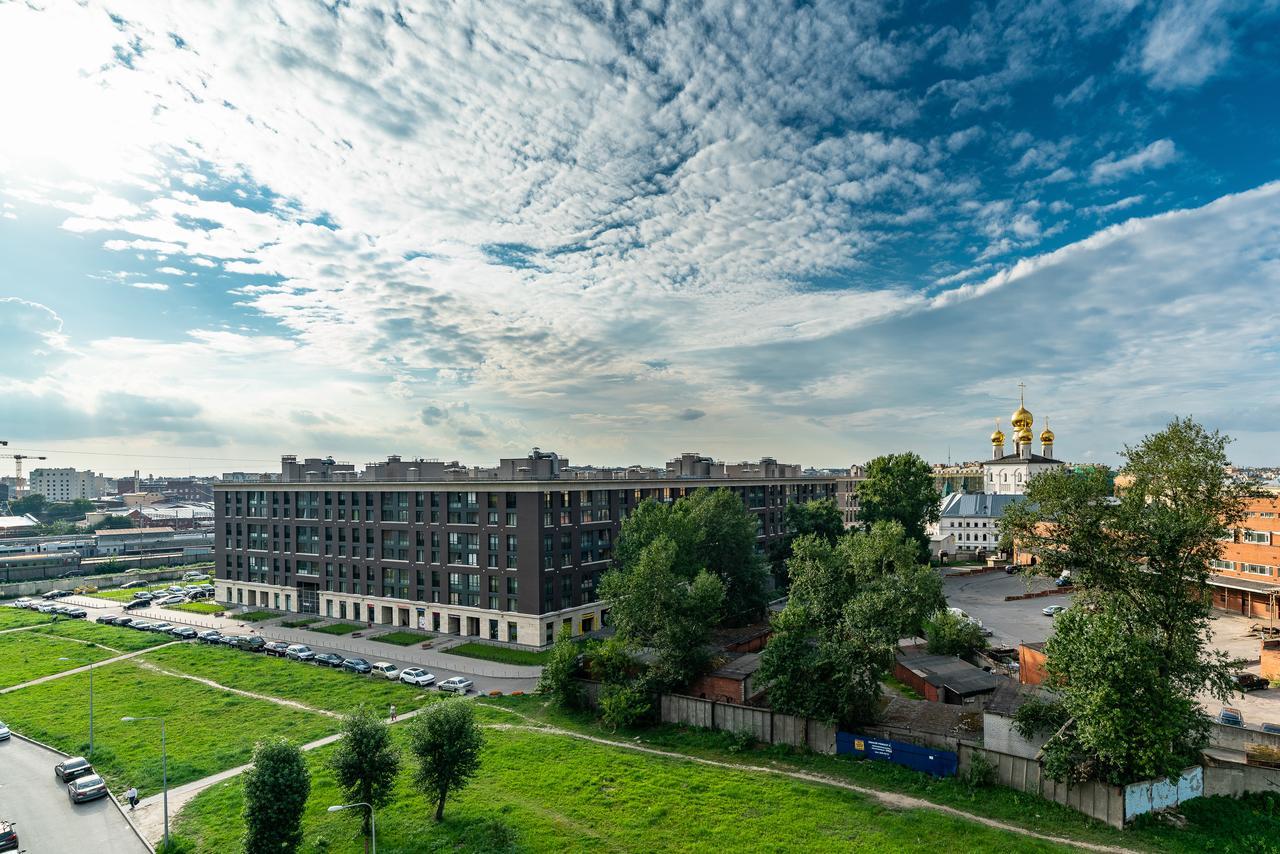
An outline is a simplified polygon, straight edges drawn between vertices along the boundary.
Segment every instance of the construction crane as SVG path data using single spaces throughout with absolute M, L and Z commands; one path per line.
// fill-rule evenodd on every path
M 41 460 L 46 460 L 47 456 L 38 456 L 19 454 L 0 454 L 0 459 L 8 458 L 14 460 L 15 464 L 15 479 L 14 498 L 22 498 L 25 494 L 23 475 L 23 461 L 28 459 Z M 7 445 L 7 441 L 3 443 Z

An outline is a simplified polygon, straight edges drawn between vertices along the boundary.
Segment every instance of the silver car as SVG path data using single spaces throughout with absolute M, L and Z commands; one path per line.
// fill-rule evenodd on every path
M 82 803 L 106 796 L 108 792 L 105 782 L 102 777 L 96 774 L 90 775 L 78 778 L 67 784 L 68 798 L 74 803 Z

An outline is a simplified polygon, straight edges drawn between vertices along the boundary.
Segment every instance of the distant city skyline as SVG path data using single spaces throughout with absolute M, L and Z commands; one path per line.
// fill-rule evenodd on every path
M 913 449 L 932 461 L 984 459 L 995 418 L 1007 432 L 1022 381 L 1037 434 L 1049 417 L 1060 459 L 1116 464 L 1118 451 L 1182 414 L 1233 435 L 1236 464 L 1274 465 L 1280 421 L 1280 263 L 1280 121 L 1274 39 L 1280 8 L 1265 2 L 950 4 L 919 9 L 876 3 L 742 4 L 741 15 L 692 2 L 637 7 L 626 17 L 567 4 L 418 5 L 278 3 L 219 8 L 173 2 L 0 5 L 0 74 L 26 83 L 0 95 L 0 307 L 0 435 L 12 453 L 42 448 L 44 466 L 177 475 L 277 469 L 281 453 L 330 454 L 361 464 L 394 453 L 486 463 L 539 446 L 594 465 L 655 464 L 688 449 L 731 460 L 774 458 L 819 467 L 855 464 L 881 453 Z

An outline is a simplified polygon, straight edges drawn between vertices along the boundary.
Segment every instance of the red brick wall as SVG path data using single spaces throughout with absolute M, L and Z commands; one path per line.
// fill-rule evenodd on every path
M 707 675 L 700 678 L 691 683 L 688 689 L 688 695 L 717 702 L 728 702 L 738 704 L 745 704 L 746 700 L 744 696 L 744 682 L 730 678 Z
M 938 688 L 929 683 L 900 662 L 895 662 L 894 675 L 902 683 L 912 688 L 929 701 L 937 702 L 941 701 Z

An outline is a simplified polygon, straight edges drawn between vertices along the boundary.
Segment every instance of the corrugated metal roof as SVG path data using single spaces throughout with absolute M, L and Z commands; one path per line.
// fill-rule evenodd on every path
M 974 517 L 1001 518 L 1009 505 L 1026 500 L 1024 495 L 976 493 L 955 493 L 946 498 L 940 512 L 942 517 Z
M 966 696 L 993 690 L 1001 685 L 1004 679 L 953 656 L 914 654 L 898 652 L 897 661 L 933 685 L 946 688 L 962 696 Z

